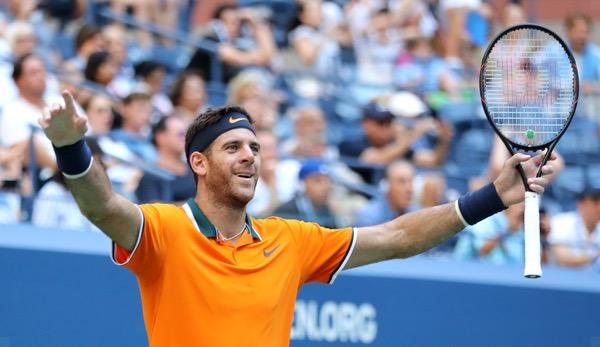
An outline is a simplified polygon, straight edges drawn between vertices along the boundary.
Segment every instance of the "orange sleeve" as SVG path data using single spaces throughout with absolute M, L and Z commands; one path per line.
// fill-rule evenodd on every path
M 329 229 L 321 226 L 315 223 L 309 223 L 297 221 L 287 221 L 289 225 L 297 244 L 299 257 L 299 261 L 301 268 L 301 276 L 302 283 L 311 282 L 333 283 L 337 275 L 343 268 L 345 264 L 351 255 L 354 245 L 356 236 L 353 228 L 335 229 Z
M 165 205 L 156 204 L 138 205 L 142 216 L 142 225 L 138 234 L 138 238 L 134 249 L 130 252 L 122 248 L 113 242 L 113 248 L 112 257 L 114 262 L 129 269 L 140 279 L 153 279 L 158 275 L 165 257 L 167 245 L 167 236 L 164 231 L 162 217 L 163 217 Z

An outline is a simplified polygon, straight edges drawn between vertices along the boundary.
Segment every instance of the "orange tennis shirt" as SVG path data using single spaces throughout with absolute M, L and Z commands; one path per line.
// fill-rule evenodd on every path
M 289 342 L 295 301 L 299 288 L 305 283 L 313 281 L 331 283 L 350 257 L 356 238 L 353 228 L 331 230 L 316 224 L 278 218 L 252 219 L 246 216 L 246 229 L 236 245 L 217 241 L 215 228 L 192 199 L 184 205 L 152 204 L 140 205 L 143 221 L 134 250 L 130 253 L 113 243 L 113 261 L 130 269 L 136 275 L 140 289 L 145 323 L 149 342 L 151 347 L 220 346 L 287 346 Z

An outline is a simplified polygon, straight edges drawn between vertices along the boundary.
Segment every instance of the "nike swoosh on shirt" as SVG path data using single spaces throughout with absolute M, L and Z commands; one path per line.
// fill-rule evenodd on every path
M 267 257 L 271 256 L 279 247 L 281 245 L 278 245 L 276 246 L 270 250 L 264 249 L 263 252 L 264 256 Z
M 247 120 L 247 118 L 243 117 L 237 118 L 229 117 L 229 123 L 233 124 L 238 122 L 240 121 Z

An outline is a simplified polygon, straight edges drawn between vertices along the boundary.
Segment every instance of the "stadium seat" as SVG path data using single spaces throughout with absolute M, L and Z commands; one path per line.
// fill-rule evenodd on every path
M 560 174 L 556 176 L 555 180 L 552 183 L 547 195 L 560 203 L 564 210 L 573 210 L 575 203 L 575 199 L 578 193 L 582 191 L 586 185 L 585 174 L 584 169 L 580 166 L 566 166 Z
M 494 133 L 490 126 L 483 128 L 474 128 L 456 133 L 452 146 L 450 154 L 450 160 L 457 163 L 463 163 L 467 164 L 478 163 L 487 163 L 492 147 Z
M 586 167 L 585 176 L 587 186 L 592 188 L 599 189 L 600 189 L 600 164 L 593 164 Z
M 441 106 L 438 110 L 440 117 L 452 123 L 456 123 L 467 122 L 484 118 L 479 101 L 475 100 L 467 100 L 469 101 L 451 102 L 447 103 Z
M 288 32 L 296 16 L 297 9 L 295 3 L 292 1 L 278 0 L 239 0 L 239 5 L 243 7 L 251 7 L 256 9 L 258 13 L 263 13 L 268 16 L 268 20 L 272 25 L 273 34 L 278 47 L 288 47 Z
M 557 146 L 556 150 L 563 156 L 567 164 L 583 165 L 589 162 L 600 163 L 600 141 L 597 133 L 598 125 L 588 118 L 575 116 L 572 121 L 568 129 L 563 135 Z

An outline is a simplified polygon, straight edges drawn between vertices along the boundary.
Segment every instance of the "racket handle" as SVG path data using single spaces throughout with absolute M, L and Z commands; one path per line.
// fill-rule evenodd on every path
M 542 276 L 541 263 L 541 247 L 539 223 L 539 208 L 540 196 L 538 193 L 527 191 L 525 194 L 524 227 L 524 256 L 525 260 L 524 269 L 524 276 L 527 278 L 538 278 Z

